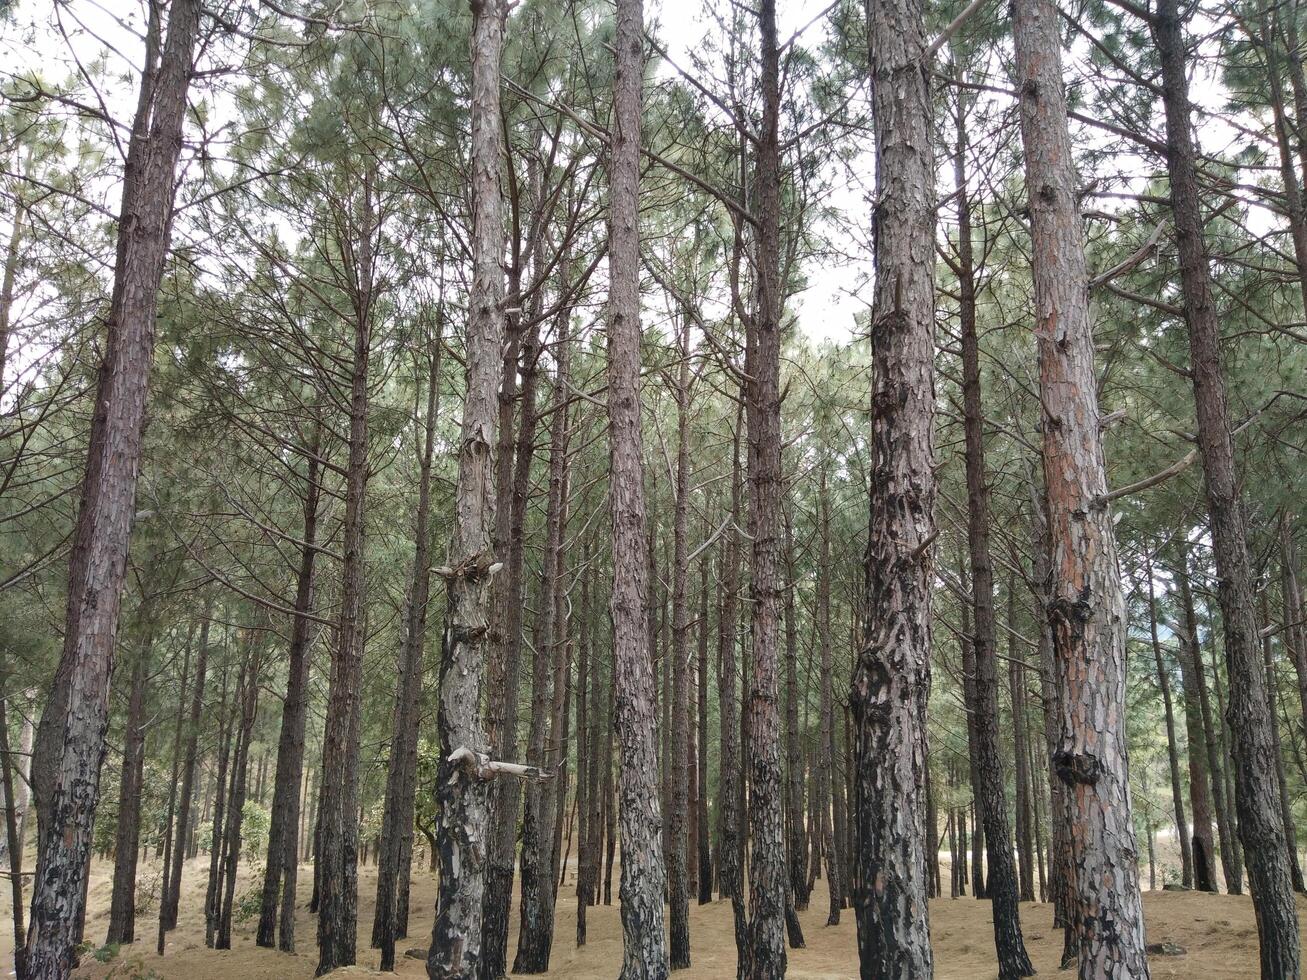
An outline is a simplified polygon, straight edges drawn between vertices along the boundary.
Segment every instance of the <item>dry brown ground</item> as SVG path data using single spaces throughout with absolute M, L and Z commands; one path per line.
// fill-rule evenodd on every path
M 302 908 L 296 925 L 300 954 L 295 956 L 259 949 L 253 945 L 254 921 L 236 923 L 233 950 L 215 951 L 205 947 L 201 908 L 207 860 L 187 865 L 180 921 L 162 959 L 154 953 L 155 908 L 140 917 L 141 944 L 124 948 L 107 964 L 88 962 L 75 976 L 100 980 L 220 980 L 310 980 L 316 961 L 315 920 Z M 1181 957 L 1153 957 L 1152 977 L 1223 980 L 1257 978 L 1256 933 L 1251 901 L 1245 897 L 1155 891 L 1144 896 L 1149 942 L 1175 942 L 1189 951 Z M 985 980 L 996 976 L 988 903 L 967 899 L 932 902 L 932 933 L 939 980 Z M 561 890 L 551 976 L 585 980 L 612 980 L 620 966 L 621 936 L 617 907 L 600 907 L 589 910 L 589 944 L 578 950 L 575 945 L 576 904 L 571 884 Z M 846 909 L 840 926 L 826 928 L 824 895 L 819 881 L 812 909 L 801 916 L 808 948 L 789 952 L 789 976 L 801 980 L 843 980 L 856 976 L 855 930 L 851 913 Z M 730 904 L 716 903 L 702 907 L 691 904 L 692 968 L 680 976 L 724 980 L 735 977 L 735 955 Z M 1051 911 L 1045 904 L 1022 905 L 1027 940 L 1035 966 L 1044 976 L 1059 976 L 1060 934 L 1050 927 Z M 376 869 L 360 869 L 359 967 L 332 976 L 372 975 L 380 957 L 369 947 Z M 424 870 L 414 880 L 412 925 L 414 934 L 399 950 L 426 946 L 433 912 L 434 881 Z M 93 869 L 87 936 L 99 942 L 105 934 L 112 865 L 97 862 Z M 414 959 L 400 959 L 401 976 L 426 976 L 422 962 Z M 7 966 L 11 961 L 10 929 L 0 929 L 0 952 Z M 10 923 L 8 901 L 0 901 L 1 922 Z M 142 881 L 158 874 L 156 865 L 143 868 Z M 251 886 L 243 876 L 237 894 Z M 301 881 L 312 873 L 305 867 Z

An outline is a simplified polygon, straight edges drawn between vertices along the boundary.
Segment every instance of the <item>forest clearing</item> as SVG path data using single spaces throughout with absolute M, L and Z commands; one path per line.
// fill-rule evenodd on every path
M 1303 978 L 1301 921 L 1307 894 L 1307 0 L 0 0 L 0 950 L 17 980 L 424 975 L 433 980 L 557 977 L 920 980 Z

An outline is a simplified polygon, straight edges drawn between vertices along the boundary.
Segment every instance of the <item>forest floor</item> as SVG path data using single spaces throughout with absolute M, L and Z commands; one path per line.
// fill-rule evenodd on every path
M 170 935 L 165 957 L 154 954 L 157 913 L 153 905 L 137 918 L 141 940 L 101 964 L 88 955 L 74 976 L 96 980 L 295 980 L 312 978 L 316 961 L 315 920 L 302 906 L 295 925 L 299 955 L 290 956 L 254 946 L 254 918 L 234 923 L 233 950 L 217 951 L 204 947 L 203 895 L 208 864 L 204 857 L 186 866 L 178 929 Z M 1257 934 L 1249 897 L 1161 891 L 1144 893 L 1144 902 L 1149 943 L 1175 943 L 1187 951 L 1184 955 L 1151 957 L 1153 978 L 1209 977 L 1230 980 L 1258 978 Z M 931 922 L 938 980 L 987 980 L 996 976 L 989 904 L 968 898 L 932 902 Z M 612 980 L 621 963 L 621 928 L 616 904 L 588 910 L 588 945 L 575 947 L 576 902 L 571 877 L 560 891 L 551 977 L 579 980 Z M 854 916 L 845 909 L 839 927 L 826 927 L 826 896 L 818 880 L 811 908 L 800 915 L 808 947 L 789 951 L 789 976 L 798 980 L 843 980 L 857 976 Z M 690 903 L 690 921 L 693 966 L 682 977 L 728 980 L 736 975 L 731 905 L 719 901 L 703 907 Z M 435 897 L 434 876 L 423 870 L 415 873 L 412 896 L 412 936 L 398 945 L 400 976 L 426 976 L 422 960 L 402 957 L 405 950 L 427 946 Z M 1051 906 L 1036 903 L 1021 905 L 1027 945 L 1038 972 L 1057 977 L 1062 935 L 1051 927 Z M 369 947 L 376 879 L 375 867 L 359 868 L 359 967 L 331 973 L 330 977 L 373 976 L 380 955 Z M 106 931 L 113 863 L 97 861 L 93 866 L 87 937 L 99 943 Z M 12 963 L 11 929 L 0 930 L 0 953 L 6 966 Z M 158 878 L 159 867 L 151 862 L 141 869 L 143 892 Z M 236 900 L 255 891 L 248 871 L 240 877 Z M 517 934 L 515 914 L 510 939 L 510 961 Z M 1 921 L 10 922 L 6 888 Z M 299 881 L 311 883 L 311 868 L 304 866 Z M 1300 901 L 1300 916 L 1307 913 L 1307 902 Z

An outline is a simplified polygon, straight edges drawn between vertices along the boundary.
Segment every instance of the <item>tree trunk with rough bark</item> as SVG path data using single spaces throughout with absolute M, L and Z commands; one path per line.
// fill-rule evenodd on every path
M 423 665 L 430 594 L 430 501 L 431 475 L 440 402 L 439 395 L 443 340 L 443 307 L 437 310 L 436 330 L 429 358 L 426 411 L 418 484 L 418 497 L 414 528 L 415 551 L 397 677 L 392 733 L 379 846 L 377 888 L 372 943 L 382 951 L 380 970 L 394 970 L 396 940 L 408 935 L 408 901 L 417 778 L 417 760 L 420 702 L 423 684 Z
M 158 14 L 150 17 L 146 45 L 146 60 L 129 142 L 118 226 L 113 286 L 78 511 L 70 557 L 63 646 L 52 688 L 37 734 L 32 771 L 39 831 L 25 967 L 32 980 L 61 980 L 71 970 L 81 921 L 107 727 L 110 681 L 140 464 L 159 289 L 171 232 L 176 172 L 199 27 L 200 0 L 176 0 L 170 4 L 166 37 L 162 42 Z
M 1167 155 L 1175 233 L 1190 346 L 1190 368 L 1196 410 L 1198 445 L 1203 468 L 1223 625 L 1230 698 L 1229 709 L 1238 829 L 1243 841 L 1260 938 L 1262 977 L 1297 977 L 1300 972 L 1299 927 L 1286 848 L 1279 785 L 1273 767 L 1270 706 L 1263 669 L 1258 656 L 1258 632 L 1246 518 L 1240 494 L 1220 345 L 1220 326 L 1211 288 L 1210 270 L 1204 234 L 1188 89 L 1186 44 L 1177 0 L 1159 0 L 1151 26 L 1160 59 L 1167 135 Z
M 829 902 L 826 926 L 839 925 L 845 895 L 842 839 L 835 833 L 832 823 L 832 786 L 834 766 L 833 702 L 831 612 L 830 507 L 826 466 L 819 467 L 818 498 L 818 549 L 816 575 L 817 603 L 817 644 L 819 652 L 819 713 L 818 756 L 816 770 L 816 793 L 819 827 L 814 829 L 821 837 Z
M 619 749 L 618 794 L 622 847 L 620 898 L 623 933 L 622 980 L 662 980 L 669 972 L 662 907 L 666 876 L 661 836 L 653 677 L 646 606 L 650 586 L 645 556 L 646 516 L 640 402 L 639 199 L 644 26 L 642 0 L 617 0 L 612 135 L 609 165 L 610 208 L 609 219 L 608 388 L 613 575 L 611 599 L 614 661 L 614 733 Z
M 311 648 L 315 631 L 309 617 L 314 605 L 317 526 L 321 492 L 319 453 L 321 446 L 321 426 L 315 423 L 306 463 L 302 544 L 296 584 L 295 612 L 287 658 L 287 691 L 283 703 L 265 870 L 255 944 L 269 948 L 276 945 L 285 953 L 295 952 L 294 917 L 298 863 L 298 833 Z
M 373 247 L 377 230 L 372 172 L 362 175 L 357 216 L 348 222 L 358 260 L 353 272 L 358 285 L 353 294 L 353 342 L 343 536 L 343 552 L 339 628 L 332 658 L 323 742 L 323 771 L 331 777 L 324 779 L 320 813 L 320 843 L 317 855 L 319 896 L 318 921 L 319 975 L 356 963 L 359 765 L 363 671 L 365 568 L 364 554 L 366 489 L 369 475 L 369 368 L 374 274 Z
M 1169 673 L 1164 663 L 1162 647 L 1159 638 L 1152 565 L 1150 560 L 1144 565 L 1147 583 L 1150 638 L 1154 656 L 1158 685 L 1163 699 L 1168 749 L 1168 759 L 1171 782 L 1175 822 L 1181 855 L 1183 888 L 1192 888 L 1194 880 L 1193 851 L 1191 844 L 1191 835 L 1185 812 L 1182 779 L 1179 762 L 1172 696 Z
M 1053 760 L 1067 791 L 1076 898 L 1073 916 L 1078 937 L 1079 975 L 1083 980 L 1147 979 L 1148 973 L 1128 775 L 1125 722 L 1126 620 L 1111 513 L 1103 498 L 1107 489 L 1094 365 L 1087 269 L 1063 87 L 1057 13 L 1049 0 L 1015 0 L 1013 6 L 1017 80 L 1031 226 L 1037 345 L 1039 357 L 1045 487 L 1051 572 L 1047 613 L 1051 624 L 1061 724 Z
M 779 645 L 783 606 L 782 555 L 781 393 L 779 378 L 782 306 L 780 237 L 781 193 L 779 122 L 780 106 L 780 67 L 775 0 L 761 0 L 758 10 L 762 112 L 756 148 L 755 192 L 757 200 L 756 270 L 756 310 L 746 323 L 745 398 L 750 450 L 747 455 L 750 520 L 753 536 L 751 577 L 752 621 L 752 653 L 745 715 L 748 725 L 745 759 L 747 781 L 749 920 L 741 967 L 742 975 L 759 980 L 784 977 L 786 965 L 785 938 L 786 877 L 779 702 Z
M 495 512 L 494 443 L 505 334 L 502 207 L 500 187 L 502 124 L 500 116 L 500 71 L 505 12 L 502 0 L 478 0 L 472 6 L 471 65 L 472 275 L 464 355 L 466 387 L 459 439 L 454 528 L 445 575 L 448 597 L 439 671 L 437 809 L 438 893 L 433 933 L 426 963 L 430 980 L 469 980 L 478 974 L 482 952 L 489 818 L 487 785 L 477 767 L 450 758 L 459 749 L 482 754 L 489 746 L 480 714 L 488 621 L 488 593 L 496 563 L 491 535 Z
M 148 595 L 142 598 L 140 615 L 142 638 L 140 649 L 136 651 L 130 682 L 128 710 L 125 726 L 119 797 L 119 806 L 114 849 L 115 859 L 109 922 L 105 943 L 133 943 L 135 938 L 137 862 L 140 850 L 141 810 L 144 772 L 146 729 L 146 685 L 155 631 L 154 598 Z
M 986 892 L 992 903 L 994 937 L 1001 980 L 1015 980 L 1035 973 L 1024 945 L 1019 913 L 1019 883 L 1013 855 L 999 739 L 999 695 L 997 635 L 990 533 L 991 509 L 985 462 L 979 342 L 976 319 L 976 292 L 969 196 L 966 175 L 966 118 L 960 102 L 956 129 L 959 135 L 954 161 L 958 214 L 958 259 L 960 291 L 962 374 L 967 502 L 967 530 L 973 623 L 972 646 L 975 675 L 973 682 L 977 772 L 979 778 L 977 802 L 988 845 Z
M 877 177 L 877 201 L 873 215 L 876 291 L 871 317 L 872 361 L 870 496 L 870 533 L 866 558 L 866 623 L 850 689 L 855 775 L 852 815 L 855 850 L 853 893 L 863 977 L 929 978 L 933 973 L 925 867 L 924 792 L 927 704 L 930 686 L 932 545 L 935 537 L 933 431 L 934 407 L 934 166 L 931 148 L 932 109 L 928 87 L 929 61 L 921 0 L 874 0 L 869 5 L 869 46 Z

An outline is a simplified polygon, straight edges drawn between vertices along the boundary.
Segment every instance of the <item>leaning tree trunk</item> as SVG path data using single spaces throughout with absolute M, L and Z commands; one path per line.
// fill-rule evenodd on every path
M 466 389 L 459 442 L 454 529 L 446 575 L 448 598 L 440 665 L 437 721 L 439 752 L 437 791 L 439 874 L 436 914 L 426 968 L 432 980 L 471 980 L 477 973 L 481 951 L 489 816 L 486 784 L 479 771 L 479 756 L 488 743 L 480 716 L 489 585 L 496 567 L 491 535 L 494 516 L 493 450 L 504 333 L 501 204 L 499 178 L 501 166 L 500 73 L 504 10 L 500 0 L 481 0 L 473 5 L 471 123 L 473 203 L 472 244 L 473 278 L 465 343 Z M 453 757 L 460 750 L 472 755 L 472 765 L 462 764 Z
M 1300 966 L 1299 928 L 1286 849 L 1280 792 L 1273 759 L 1270 707 L 1262 665 L 1259 660 L 1253 574 L 1248 551 L 1246 517 L 1240 496 L 1220 347 L 1220 324 L 1212 296 L 1189 107 L 1186 48 L 1177 0 L 1159 0 L 1152 28 L 1160 58 L 1167 129 L 1167 157 L 1183 298 L 1190 343 L 1190 370 L 1194 391 L 1199 452 L 1202 460 L 1225 641 L 1230 701 L 1228 711 L 1232 735 L 1238 829 L 1243 841 L 1260 938 L 1262 977 L 1298 977 Z
M 370 467 L 368 450 L 369 364 L 372 322 L 373 246 L 376 229 L 371 173 L 365 174 L 359 193 L 359 213 L 355 228 L 357 265 L 353 271 L 359 284 L 354 293 L 354 336 L 350 400 L 339 632 L 333 653 L 323 743 L 323 770 L 330 778 L 324 779 L 320 813 L 320 841 L 317 858 L 319 895 L 318 918 L 319 975 L 355 963 L 357 936 L 357 889 L 359 765 L 363 671 L 365 567 L 364 554 L 366 489 Z
M 412 850 L 420 701 L 423 682 L 423 663 L 430 592 L 430 487 L 438 411 L 442 344 L 443 310 L 438 310 L 436 330 L 429 359 L 426 412 L 418 485 L 418 497 L 414 529 L 414 557 L 397 678 L 391 742 L 380 835 L 376 905 L 371 943 L 382 950 L 380 970 L 394 970 L 395 940 L 407 935 L 408 881 Z
M 1054 763 L 1068 793 L 1077 902 L 1074 914 L 1079 940 L 1079 975 L 1083 980 L 1148 976 L 1128 773 L 1125 723 L 1126 621 L 1102 449 L 1088 297 L 1088 277 L 1063 88 L 1057 14 L 1049 0 L 1013 0 L 1014 30 L 1022 134 L 1030 209 L 1037 343 L 1040 368 L 1044 468 L 1052 579 L 1047 613 L 1052 627 L 1061 723 Z
M 649 586 L 644 551 L 646 527 L 640 400 L 639 197 L 644 24 L 642 0 L 617 0 L 612 136 L 609 166 L 610 202 L 609 226 L 608 409 L 611 455 L 609 506 L 612 523 L 613 584 L 611 598 L 614 662 L 614 733 L 619 745 L 618 785 L 622 848 L 620 896 L 624 943 L 622 980 L 666 978 L 669 969 L 662 908 L 666 877 L 662 846 L 654 708 L 654 687 L 645 608 Z
M 989 529 L 991 517 L 989 490 L 986 476 L 979 344 L 976 319 L 976 289 L 966 165 L 965 114 L 959 104 L 957 131 L 959 135 L 954 165 L 958 204 L 958 261 L 960 285 L 961 340 L 967 506 L 967 528 L 973 624 L 974 702 L 969 706 L 975 717 L 978 807 L 988 841 L 986 891 L 992 905 L 994 936 L 1001 980 L 1015 980 L 1035 973 L 1024 945 L 1019 914 L 1019 885 L 1013 854 L 999 742 L 999 696 L 997 634 L 994 600 L 994 580 Z
M 313 630 L 308 616 L 313 607 L 318 511 L 321 493 L 319 473 L 320 425 L 316 423 L 307 458 L 306 484 L 303 511 L 303 538 L 297 578 L 295 610 L 287 659 L 287 693 L 284 699 L 268 840 L 268 849 L 256 937 L 257 945 L 271 948 L 276 943 L 283 952 L 294 953 L 294 913 L 298 859 L 298 832 L 311 647 Z
M 877 290 L 872 310 L 873 363 L 870 483 L 870 534 L 866 556 L 866 625 L 854 667 L 850 698 L 853 720 L 855 778 L 853 808 L 855 851 L 853 891 L 862 977 L 930 978 L 933 974 L 927 903 L 923 782 L 926 763 L 926 712 L 930 683 L 931 547 L 935 538 L 933 432 L 934 406 L 934 165 L 931 150 L 932 109 L 928 87 L 929 67 L 922 0 L 871 0 L 868 27 L 877 176 L 877 205 L 873 214 Z
M 113 287 L 78 512 L 70 557 L 63 647 L 52 688 L 38 731 L 32 771 L 38 814 L 38 844 L 25 967 L 32 980 L 66 977 L 72 966 L 81 922 L 107 726 L 110 683 L 139 469 L 159 290 L 171 231 L 176 171 L 199 26 L 200 0 L 175 0 L 169 7 L 168 30 L 160 53 L 158 16 L 151 16 L 147 39 L 147 57 L 128 149 L 118 227 Z

